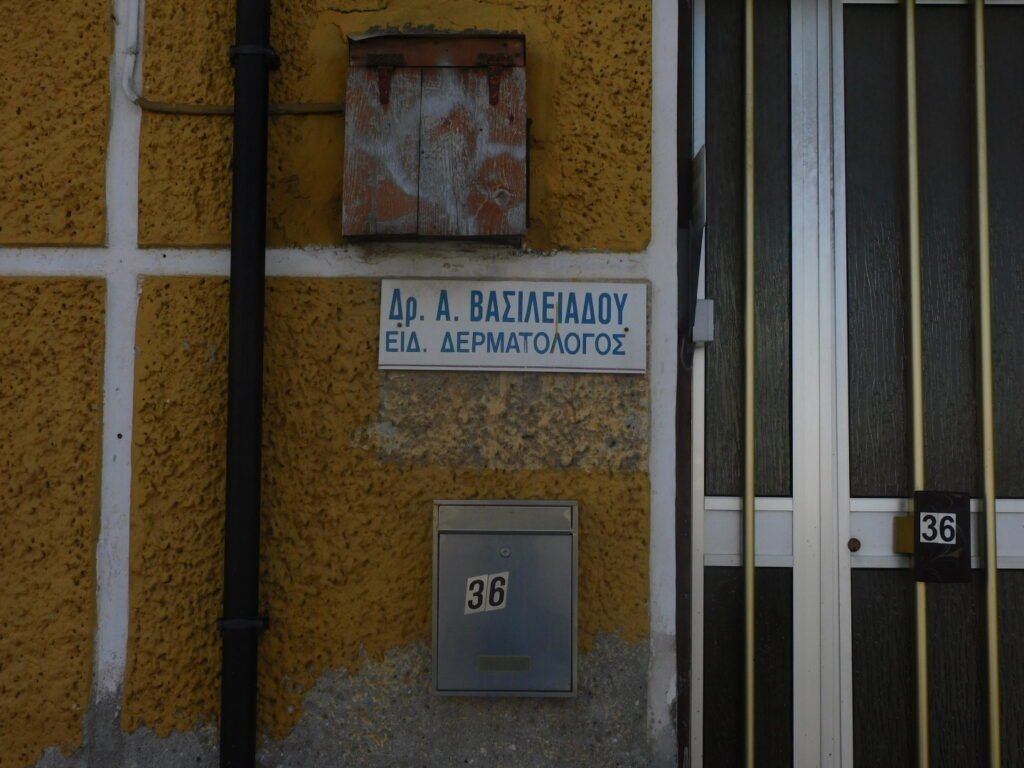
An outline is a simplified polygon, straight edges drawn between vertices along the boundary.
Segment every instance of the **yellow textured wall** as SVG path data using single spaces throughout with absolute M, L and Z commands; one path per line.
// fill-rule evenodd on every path
M 0 193 L 0 245 L 61 244 L 94 245 L 103 243 L 105 228 L 104 187 L 109 105 L 109 58 L 111 54 L 111 5 L 109 0 L 56 0 L 52 2 L 26 2 L 22 0 L 0 0 Z
M 428 3 L 381 0 L 276 0 L 272 22 L 272 43 L 282 55 L 283 68 L 272 76 L 272 100 L 290 102 L 343 100 L 347 73 L 347 37 L 377 28 L 433 28 L 447 32 L 473 28 L 526 33 L 528 58 L 528 116 L 533 120 L 531 150 L 531 225 L 526 245 L 537 248 L 640 250 L 648 240 L 650 224 L 651 0 L 438 0 Z M 140 240 L 147 245 L 215 245 L 228 241 L 230 119 L 146 114 L 143 125 L 140 180 Z M 280 245 L 334 244 L 340 241 L 344 118 L 339 116 L 272 117 L 270 137 L 269 242 Z M 233 36 L 233 8 L 213 0 L 161 0 L 146 5 L 145 89 L 149 98 L 184 103 L 230 104 L 232 71 L 226 55 Z
M 91 681 L 95 603 L 95 551 L 99 515 L 105 285 L 99 280 L 0 279 L 0 490 L 0 716 L 0 768 L 21 767 L 38 761 L 45 746 L 59 745 L 68 752 L 81 743 Z
M 542 456 L 505 454 L 494 469 L 489 460 L 451 468 L 440 451 L 433 457 L 391 446 L 386 451 L 365 436 L 380 429 L 381 396 L 404 377 L 430 378 L 432 374 L 378 371 L 376 367 L 379 281 L 276 279 L 268 283 L 262 596 L 273 623 L 261 642 L 260 718 L 270 732 L 280 737 L 300 718 L 302 695 L 325 669 L 358 668 L 363 651 L 377 658 L 389 647 L 429 639 L 431 596 L 431 505 L 434 498 L 568 498 L 581 502 L 580 575 L 580 637 L 584 651 L 600 632 L 617 632 L 632 643 L 647 636 L 649 492 L 645 451 L 634 469 L 592 464 L 589 468 L 544 468 Z M 162 735 L 217 716 L 220 643 L 213 624 L 220 612 L 225 429 L 227 284 L 216 278 L 148 278 L 142 286 L 137 347 L 130 635 L 123 725 L 130 730 L 146 723 Z M 565 398 L 516 416 L 495 412 L 484 432 L 440 418 L 415 440 L 450 443 L 452 429 L 488 448 L 496 431 L 540 418 L 592 421 L 598 413 L 575 416 Z M 641 409 L 646 410 L 646 381 L 640 377 L 604 377 L 604 402 L 608 410 L 642 395 Z M 530 375 L 467 374 L 484 382 L 524 380 Z

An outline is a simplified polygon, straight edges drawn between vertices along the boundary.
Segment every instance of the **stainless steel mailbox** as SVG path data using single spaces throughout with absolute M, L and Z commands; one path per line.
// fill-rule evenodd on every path
M 434 505 L 433 551 L 433 692 L 443 695 L 500 696 L 572 696 L 576 694 L 578 504 L 571 501 L 436 501 Z

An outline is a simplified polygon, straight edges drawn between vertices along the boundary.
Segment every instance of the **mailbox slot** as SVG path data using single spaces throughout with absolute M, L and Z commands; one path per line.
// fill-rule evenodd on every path
M 577 503 L 561 501 L 439 501 L 434 504 L 433 649 L 433 692 L 442 695 L 494 696 L 574 696 L 577 690 Z
M 520 241 L 527 228 L 527 146 L 525 40 L 522 35 L 490 34 L 427 35 L 384 34 L 351 39 L 346 104 L 343 234 L 351 238 L 481 238 Z

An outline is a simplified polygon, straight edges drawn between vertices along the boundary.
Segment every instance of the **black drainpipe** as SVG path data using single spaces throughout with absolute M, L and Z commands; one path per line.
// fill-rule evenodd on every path
M 232 182 L 227 460 L 223 616 L 219 623 L 223 638 L 220 734 L 220 768 L 253 768 L 255 764 L 257 671 L 257 642 L 260 631 L 268 625 L 259 610 L 259 556 L 264 323 L 264 304 L 269 72 L 278 66 L 277 54 L 269 47 L 270 0 L 236 0 L 236 43 L 230 51 L 235 73 L 235 85 Z

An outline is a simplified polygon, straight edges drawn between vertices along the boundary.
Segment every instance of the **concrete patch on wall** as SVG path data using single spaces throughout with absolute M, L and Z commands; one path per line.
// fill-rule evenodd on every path
M 428 644 L 419 643 L 389 651 L 382 660 L 367 663 L 357 675 L 338 670 L 322 676 L 304 700 L 304 717 L 284 740 L 263 744 L 260 754 L 264 768 L 318 768 L 325 765 L 356 765 L 366 768 L 414 768 L 465 765 L 487 768 L 534 768 L 587 766 L 645 766 L 649 763 L 646 730 L 646 643 L 629 644 L 616 635 L 602 635 L 579 661 L 580 693 L 575 699 L 434 697 L 429 690 L 431 656 Z
M 60 748 L 54 747 L 49 747 L 44 752 L 42 757 L 34 766 L 34 768 L 84 768 L 83 760 L 81 756 L 69 756 L 64 754 Z
M 219 764 L 219 737 L 216 723 L 204 722 L 189 730 L 171 732 L 164 736 L 159 736 L 150 728 L 142 726 L 130 733 L 121 734 L 113 748 L 98 750 L 88 737 L 85 745 L 71 755 L 64 754 L 59 748 L 51 747 L 46 749 L 42 757 L 32 768 L 216 768 Z
M 646 643 L 628 643 L 616 635 L 602 635 L 579 660 L 580 692 L 575 699 L 512 698 L 453 698 L 432 696 L 429 689 L 431 656 L 429 645 L 419 642 L 390 650 L 380 659 L 365 658 L 360 672 L 353 674 L 343 668 L 324 673 L 302 700 L 304 714 L 291 732 L 278 741 L 268 737 L 260 744 L 257 761 L 260 768 L 322 768 L 326 766 L 358 766 L 362 768 L 438 768 L 458 765 L 485 768 L 526 768 L 615 766 L 637 768 L 651 764 L 646 725 L 646 674 L 648 655 Z M 212 768 L 217 764 L 217 733 L 211 724 L 162 738 L 144 726 L 125 738 L 125 768 L 176 768 L 183 765 Z M 45 768 L 64 768 L 60 763 Z
M 0 711 L 0 768 L 20 768 L 39 759 L 48 745 L 70 752 L 81 744 L 90 692 L 94 650 L 96 569 L 95 555 L 99 524 L 104 342 L 105 284 L 99 279 L 0 279 L 0 446 L 0 519 L 4 524 L 0 543 Z
M 437 0 L 431 3 L 343 2 L 282 0 L 272 17 L 271 41 L 282 57 L 282 69 L 271 78 L 271 99 L 280 102 L 343 102 L 348 56 L 347 37 L 376 29 L 490 30 L 523 32 L 527 39 L 528 116 L 532 121 L 530 149 L 530 226 L 526 242 L 528 247 L 640 251 L 650 238 L 651 166 L 651 0 L 592 0 L 582 4 L 565 0 Z M 143 124 L 140 157 L 140 241 L 145 245 L 219 245 L 228 242 L 230 119 L 147 114 Z M 335 115 L 273 117 L 271 121 L 269 168 L 268 235 L 274 245 L 334 244 L 340 242 L 344 117 Z M 196 104 L 230 104 L 232 71 L 226 54 L 232 42 L 233 14 L 216 0 L 175 1 L 146 5 L 145 89 L 150 99 Z
M 174 732 L 162 738 L 158 736 L 149 728 L 143 727 L 125 736 L 121 768 L 215 768 L 219 765 L 218 752 L 218 731 L 213 723 L 204 723 L 190 730 Z
M 356 436 L 356 443 L 374 448 L 383 462 L 456 467 L 488 467 L 494 469 L 528 469 L 548 467 L 625 471 L 637 471 L 647 468 L 649 426 L 648 381 L 642 376 L 440 372 L 397 372 L 381 374 L 379 420 Z

